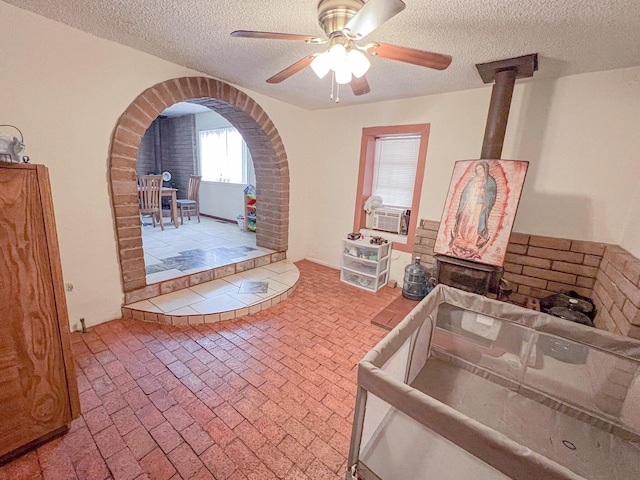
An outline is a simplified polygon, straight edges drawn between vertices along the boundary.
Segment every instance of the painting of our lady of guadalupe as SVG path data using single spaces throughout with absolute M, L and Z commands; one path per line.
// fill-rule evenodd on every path
M 497 160 L 456 161 L 434 249 L 435 253 L 497 266 L 502 266 L 514 221 L 528 165 L 527 161 Z

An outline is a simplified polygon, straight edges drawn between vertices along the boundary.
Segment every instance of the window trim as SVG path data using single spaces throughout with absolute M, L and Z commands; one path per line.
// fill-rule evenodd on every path
M 412 214 L 410 218 L 406 244 L 395 242 L 392 249 L 409 253 L 413 251 L 418 220 L 418 212 L 423 184 L 430 129 L 430 124 L 413 124 L 409 125 L 366 127 L 362 129 L 362 134 L 355 210 L 354 217 L 354 232 L 366 228 L 366 215 L 364 211 L 365 201 L 372 195 L 375 151 L 375 142 L 377 137 L 392 135 L 420 135 L 420 141 L 414 188 L 411 209 Z

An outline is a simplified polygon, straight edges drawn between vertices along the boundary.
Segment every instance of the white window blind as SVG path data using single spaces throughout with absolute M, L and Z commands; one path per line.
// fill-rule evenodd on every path
M 401 136 L 386 136 L 376 138 L 374 164 L 373 195 L 382 196 L 384 206 L 396 207 L 410 209 L 412 205 L 420 142 L 420 135 L 405 135 Z
M 240 133 L 234 127 L 225 127 L 200 131 L 200 170 L 203 181 L 237 183 L 247 183 L 247 162 L 248 150 Z

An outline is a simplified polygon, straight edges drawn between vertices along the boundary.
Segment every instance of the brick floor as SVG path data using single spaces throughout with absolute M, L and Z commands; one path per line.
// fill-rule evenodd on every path
M 372 319 L 401 294 L 399 289 L 385 288 L 374 294 L 340 283 L 338 271 L 306 261 L 296 263 L 302 275 L 294 296 L 265 311 L 233 321 L 191 326 L 170 326 L 131 320 L 116 320 L 91 328 L 87 334 L 72 333 L 83 415 L 74 421 L 68 433 L 0 468 L 0 480 L 71 479 L 87 480 L 268 479 L 344 479 L 355 396 L 356 363 L 387 331 L 370 324 Z
M 401 322 L 420 301 L 409 300 L 401 295 L 388 305 L 371 320 L 372 324 L 376 325 L 387 330 L 391 330 Z

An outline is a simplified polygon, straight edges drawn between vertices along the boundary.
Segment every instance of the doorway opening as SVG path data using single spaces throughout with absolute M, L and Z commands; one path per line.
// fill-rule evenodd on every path
M 265 263 L 285 259 L 288 242 L 289 182 L 288 162 L 282 141 L 274 124 L 261 107 L 250 97 L 226 83 L 202 77 L 184 77 L 163 82 L 145 90 L 127 108 L 117 123 L 112 140 L 109 160 L 110 184 L 123 286 L 126 304 L 176 290 L 224 276 L 235 272 L 235 265 L 221 267 L 163 282 L 147 284 L 143 250 L 136 180 L 136 166 L 142 137 L 160 113 L 170 106 L 180 102 L 186 102 L 203 106 L 221 115 L 240 132 L 252 156 L 256 182 L 256 195 L 260 200 L 260 208 L 257 213 L 256 245 L 275 252 Z M 252 268 L 248 260 L 238 267 L 243 269 Z
M 217 112 L 204 106 L 188 102 L 179 102 L 166 109 L 155 119 L 142 138 L 138 152 L 136 171 L 139 179 L 149 175 L 162 176 L 161 212 L 164 220 L 162 229 L 155 220 L 157 213 L 150 213 L 142 218 L 142 235 L 147 284 L 152 284 L 248 260 L 271 255 L 275 251 L 256 245 L 256 228 L 255 215 L 249 215 L 249 202 L 256 206 L 255 187 L 256 181 L 251 154 L 239 131 Z M 191 212 L 187 210 L 178 214 L 178 205 L 173 205 L 174 194 L 179 199 L 192 197 Z

